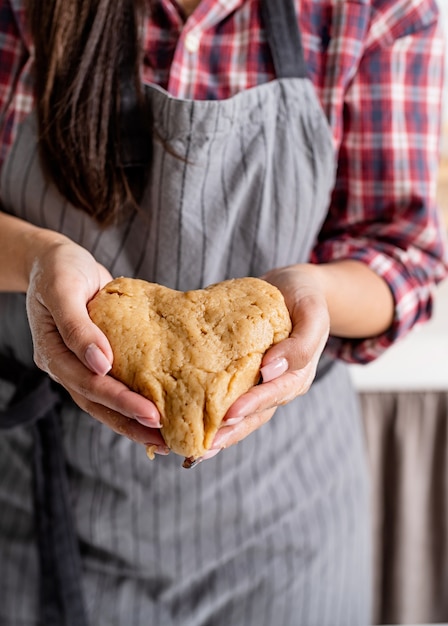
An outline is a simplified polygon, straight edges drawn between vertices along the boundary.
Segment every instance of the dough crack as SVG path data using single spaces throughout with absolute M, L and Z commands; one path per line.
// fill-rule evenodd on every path
M 111 374 L 155 403 L 161 415 L 162 433 L 166 443 L 174 452 L 189 458 L 199 458 L 209 448 L 226 412 L 236 399 L 259 382 L 259 372 L 263 355 L 270 346 L 287 337 L 291 330 L 291 321 L 282 295 L 276 287 L 262 280 L 254 278 L 232 279 L 197 291 L 179 292 L 159 285 L 136 279 L 120 278 L 111 282 L 92 299 L 88 306 L 92 319 L 108 337 L 114 356 Z

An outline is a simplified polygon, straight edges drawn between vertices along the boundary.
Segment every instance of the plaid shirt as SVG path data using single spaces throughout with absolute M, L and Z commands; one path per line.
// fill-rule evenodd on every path
M 396 306 L 393 327 L 382 336 L 364 340 L 331 340 L 330 345 L 340 358 L 356 362 L 366 362 L 376 357 L 393 341 L 431 315 L 433 285 L 446 276 L 447 266 L 444 232 L 435 202 L 439 150 L 444 48 L 439 26 L 436 0 L 296 0 L 308 70 L 333 134 L 338 163 L 337 179 L 328 215 L 313 252 L 312 261 L 320 262 L 349 258 L 364 262 L 385 279 L 394 295 Z M 270 54 L 260 22 L 259 0 L 204 0 L 186 23 L 174 0 L 146 0 L 151 8 L 144 26 L 145 52 L 142 73 L 144 82 L 157 83 L 177 98 L 202 99 L 222 99 L 275 78 Z M 30 44 L 24 25 L 24 0 L 0 0 L 0 165 L 14 140 L 18 125 L 33 107 Z

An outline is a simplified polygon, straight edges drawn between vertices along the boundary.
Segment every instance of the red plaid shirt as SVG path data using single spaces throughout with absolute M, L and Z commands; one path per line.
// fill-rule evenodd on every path
M 440 131 L 440 116 L 444 52 L 435 0 L 296 0 L 309 74 L 331 127 L 339 163 L 337 180 L 329 213 L 313 253 L 314 263 L 346 258 L 362 260 L 386 280 L 395 296 L 396 310 L 393 327 L 382 336 L 365 340 L 333 340 L 332 345 L 338 356 L 348 361 L 366 362 L 378 356 L 390 343 L 431 314 L 433 286 L 447 274 L 445 242 L 435 199 Z M 147 0 L 152 10 L 145 24 L 145 53 L 142 73 L 144 81 L 157 83 L 178 98 L 203 99 L 222 99 L 274 78 L 273 67 L 260 21 L 259 0 L 204 0 L 186 23 L 174 0 Z M 30 47 L 24 24 L 24 0 L 0 0 L 0 165 L 14 140 L 18 125 L 33 106 Z

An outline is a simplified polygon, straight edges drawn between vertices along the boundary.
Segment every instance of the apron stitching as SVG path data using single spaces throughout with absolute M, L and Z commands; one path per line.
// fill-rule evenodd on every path
M 60 214 L 60 219 L 58 229 L 59 232 L 63 232 L 63 229 L 68 205 L 68 201 L 64 199 L 62 205 L 61 203 Z
M 155 228 L 154 255 L 153 259 L 154 275 L 157 276 L 159 268 L 159 243 L 161 240 L 160 234 L 161 230 L 162 199 L 163 186 L 159 185 L 158 191 L 158 195 L 157 218 Z M 167 151 L 163 149 L 162 153 L 160 169 L 161 175 L 160 177 L 162 181 L 164 179 L 165 161 L 167 157 Z
M 243 174 L 243 178 L 247 179 L 247 164 L 245 150 L 244 140 L 243 133 L 241 127 L 238 130 L 238 135 L 240 144 L 241 162 L 241 167 Z M 229 251 L 226 268 L 226 276 L 232 276 L 231 266 L 234 256 L 235 236 L 230 239 L 229 246 Z
M 21 213 L 24 219 L 26 219 L 25 198 L 29 177 L 38 152 L 37 144 L 33 149 L 30 157 L 25 169 L 25 174 L 21 191 L 21 201 L 20 199 Z
M 49 188 L 49 181 L 46 181 L 43 187 L 40 200 L 39 207 L 39 213 L 41 222 L 45 228 L 47 225 L 47 223 L 45 218 L 44 207 L 45 202 Z
M 125 244 L 130 234 L 134 222 L 137 214 L 135 210 L 134 210 L 127 220 L 126 228 L 125 229 L 121 240 L 118 248 L 111 262 L 110 266 L 110 270 L 111 274 L 113 274 L 115 266 L 125 246 Z
M 201 213 L 202 237 L 201 271 L 200 272 L 200 285 L 204 287 L 205 277 L 205 270 L 207 254 L 207 232 L 206 213 L 205 192 L 204 192 L 208 178 L 210 168 L 209 164 L 211 159 L 212 148 L 215 135 L 213 134 L 212 138 L 210 138 L 209 142 L 205 172 L 201 192 Z M 217 127 L 219 119 L 219 110 L 217 110 L 215 118 L 215 131 Z
M 176 287 L 178 291 L 180 284 L 181 265 L 182 257 L 182 231 L 183 219 L 184 201 L 187 171 L 190 164 L 189 160 L 192 138 L 191 130 L 192 128 L 194 116 L 194 100 L 190 104 L 190 126 L 186 145 L 184 166 L 182 176 L 181 193 L 179 201 L 178 242 L 177 255 Z
M 255 261 L 257 254 L 257 250 L 258 236 L 260 227 L 262 208 L 263 191 L 264 190 L 260 189 L 259 196 L 259 200 L 257 204 L 257 211 L 256 216 L 254 222 L 254 237 L 252 245 L 251 261 L 250 268 L 250 274 L 254 276 L 255 270 Z M 266 152 L 267 141 L 266 140 L 266 133 L 264 123 L 262 123 L 260 129 L 260 135 L 263 143 L 264 153 Z M 258 107 L 260 112 L 264 111 L 263 110 L 263 106 L 259 97 L 258 98 Z M 265 166 L 263 178 L 265 178 L 266 172 L 266 168 Z

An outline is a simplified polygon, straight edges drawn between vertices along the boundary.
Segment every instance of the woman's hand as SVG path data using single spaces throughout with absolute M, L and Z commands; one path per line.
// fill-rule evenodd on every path
M 241 397 L 230 407 L 216 436 L 211 451 L 202 458 L 211 458 L 222 448 L 231 446 L 241 440 L 272 418 L 278 406 L 286 404 L 298 396 L 306 393 L 314 380 L 318 362 L 329 335 L 330 321 L 327 303 L 320 282 L 312 271 L 308 271 L 308 265 L 288 267 L 272 271 L 262 277 L 279 288 L 283 295 L 291 317 L 293 327 L 290 336 L 267 351 L 263 359 L 261 368 L 262 384 L 254 387 Z
M 37 365 L 65 388 L 79 407 L 116 432 L 140 443 L 160 446 L 159 453 L 166 453 L 166 447 L 158 429 L 160 425 L 160 416 L 154 404 L 140 395 L 131 391 L 124 385 L 106 374 L 111 368 L 113 356 L 109 343 L 102 331 L 91 321 L 87 311 L 87 303 L 111 278 L 110 273 L 83 248 L 64 237 L 54 234 L 52 238 L 44 232 L 38 236 L 30 263 L 27 309 L 34 347 L 34 358 Z
M 332 335 L 344 338 L 364 338 L 376 336 L 387 331 L 393 322 L 395 307 L 393 296 L 388 284 L 365 263 L 352 259 L 340 260 L 318 265 L 304 264 L 287 267 L 269 272 L 263 278 L 278 287 L 283 294 L 292 320 L 293 328 L 290 337 L 271 348 L 263 358 L 261 371 L 263 382 L 242 396 L 230 407 L 216 436 L 211 450 L 203 458 L 211 458 L 221 449 L 237 443 L 269 420 L 275 412 L 276 408 L 307 392 L 315 376 L 317 365 L 331 330 Z

